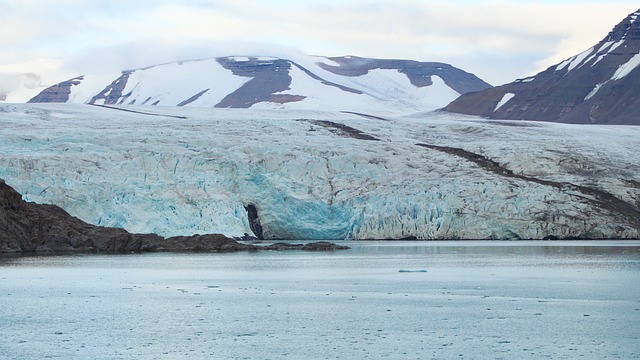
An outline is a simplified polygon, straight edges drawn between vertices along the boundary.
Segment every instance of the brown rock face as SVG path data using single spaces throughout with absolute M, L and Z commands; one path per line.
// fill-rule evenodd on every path
M 592 48 L 561 63 L 553 66 L 534 76 L 490 89 L 461 96 L 443 109 L 447 111 L 481 116 L 493 119 L 534 120 L 568 123 L 640 125 L 640 93 L 637 88 L 640 83 L 640 67 L 634 67 L 640 53 L 640 10 L 626 18 L 619 24 L 599 43 Z M 504 103 L 498 107 L 502 99 L 510 99 Z M 508 94 L 514 94 L 509 98 L 504 97 Z
M 81 76 L 59 83 L 48 88 L 44 90 L 34 97 L 27 102 L 30 103 L 64 103 L 69 101 L 69 97 L 71 92 L 71 88 L 76 85 L 79 85 L 84 78 L 84 76 Z

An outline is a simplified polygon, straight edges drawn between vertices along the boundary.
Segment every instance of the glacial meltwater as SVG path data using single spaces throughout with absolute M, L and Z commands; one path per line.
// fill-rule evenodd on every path
M 514 242 L 465 241 L 461 242 L 347 242 L 351 250 L 323 253 L 295 251 L 222 254 L 183 254 L 169 253 L 114 255 L 0 256 L 0 359 L 461 359 L 640 359 L 640 241 Z

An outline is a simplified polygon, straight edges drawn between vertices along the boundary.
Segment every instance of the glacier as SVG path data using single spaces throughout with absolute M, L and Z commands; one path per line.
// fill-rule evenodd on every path
M 253 204 L 258 211 L 265 239 L 497 239 L 588 238 L 640 238 L 639 217 L 606 206 L 590 193 L 582 193 L 571 186 L 547 186 L 544 181 L 575 185 L 611 194 L 636 210 L 640 203 L 640 127 L 571 125 L 517 121 L 491 121 L 476 117 L 438 112 L 380 117 L 354 113 L 314 110 L 293 110 L 185 108 L 155 106 L 113 107 L 61 104 L 1 104 L 0 109 L 0 177 L 30 201 L 55 204 L 88 223 L 168 236 L 219 233 L 237 238 L 252 233 L 245 206 Z M 419 143 L 458 148 L 487 158 L 513 172 L 542 180 L 535 182 L 501 176 L 459 156 L 415 145 Z M 355 129 L 368 136 L 356 136 Z

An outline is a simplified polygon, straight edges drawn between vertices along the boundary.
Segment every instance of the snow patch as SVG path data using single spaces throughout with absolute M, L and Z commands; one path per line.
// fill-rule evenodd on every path
M 604 83 L 600 83 L 595 86 L 592 90 L 584 99 L 585 101 L 593 97 L 606 82 Z
M 605 52 L 604 52 L 607 48 L 611 47 L 614 43 L 610 41 L 609 42 L 605 42 L 598 50 L 598 51 L 591 56 L 585 63 L 587 63 L 592 60 L 593 57 L 597 56 L 597 57 L 596 61 L 591 64 L 591 68 L 592 67 L 600 61 L 607 55 L 609 51 Z
M 624 77 L 630 73 L 639 65 L 640 65 L 640 53 L 634 56 L 626 63 L 620 66 L 614 74 L 611 79 L 612 80 L 618 80 Z
M 411 107 L 417 110 L 413 104 L 418 102 L 426 108 L 435 109 L 443 107 L 461 95 L 448 87 L 440 77 L 436 75 L 431 76 L 432 85 L 425 87 L 417 87 L 411 83 L 408 77 L 397 70 L 391 69 L 372 69 L 367 74 L 354 78 L 354 82 L 360 86 L 357 88 L 372 96 L 381 99 L 389 98 L 388 94 L 392 94 L 394 99 L 393 102 L 401 107 Z
M 582 62 L 593 52 L 594 48 L 592 47 L 587 50 L 583 52 L 564 61 L 557 66 L 555 71 L 559 71 L 567 67 L 567 72 L 569 72 L 580 65 L 584 63 Z
M 460 95 L 446 85 L 443 79 L 435 75 L 431 77 L 433 84 L 427 87 L 417 87 L 413 85 L 405 74 L 393 69 L 372 69 L 368 73 L 358 77 L 353 77 L 351 87 L 360 90 L 365 94 L 357 94 L 344 91 L 332 86 L 318 86 L 319 80 L 313 78 L 294 65 L 289 73 L 292 79 L 289 89 L 277 94 L 300 95 L 307 96 L 301 101 L 282 104 L 278 103 L 259 103 L 252 105 L 252 109 L 315 109 L 320 110 L 326 108 L 326 104 L 331 103 L 333 108 L 368 113 L 373 112 L 384 114 L 425 110 L 434 110 L 445 106 Z
M 496 111 L 510 100 L 516 95 L 513 93 L 506 93 L 498 103 L 495 108 L 494 111 L 494 112 Z
M 559 71 L 563 69 L 572 62 L 575 57 L 572 57 L 564 61 L 557 65 L 557 66 L 555 71 Z
M 601 54 L 600 57 L 603 57 L 601 53 L 604 49 L 612 44 L 612 42 L 605 42 L 601 47 L 590 56 L 584 62 L 581 66 L 587 64 L 593 60 L 599 54 Z M 595 62 L 599 61 L 600 58 L 599 59 Z M 591 65 L 592 67 L 595 63 Z
M 158 101 L 158 105 L 167 106 L 175 106 L 205 89 L 210 89 L 196 100 L 185 106 L 211 106 L 216 104 L 229 94 L 251 79 L 246 77 L 235 76 L 231 71 L 224 68 L 214 59 L 185 62 L 180 65 L 176 63 L 165 64 L 142 70 L 136 70 L 130 74 L 125 88 L 121 94 L 125 95 L 130 94 L 124 101 L 124 105 L 132 103 L 139 105 L 145 103 L 150 104 Z M 185 83 L 184 79 L 192 79 Z M 159 89 L 164 90 L 159 93 Z
M 269 56 L 259 56 L 255 58 L 260 61 L 273 61 L 278 60 L 281 58 Z
M 322 57 L 318 56 L 317 58 L 318 62 L 328 65 L 336 67 L 340 67 L 340 63 L 325 57 Z
M 626 41 L 624 39 L 615 43 L 612 46 L 608 51 L 607 53 L 610 53 L 616 49 L 620 46 Z
M 89 102 L 93 97 L 104 89 L 106 84 L 110 84 L 115 79 L 119 77 L 122 74 L 114 72 L 100 75 L 87 75 L 83 76 L 83 79 L 80 84 L 71 86 L 68 103 L 75 104 L 84 104 Z
M 574 60 L 570 63 L 568 67 L 567 72 L 569 72 L 575 68 L 582 63 L 585 58 L 593 52 L 594 48 L 593 47 L 576 56 Z
M 625 40 L 624 39 L 614 43 L 612 42 L 607 42 L 603 45 L 611 45 L 611 46 L 607 51 L 607 52 L 600 55 L 597 59 L 591 66 L 593 66 L 599 62 L 605 57 L 616 49 L 623 44 Z M 603 46 L 602 49 L 604 50 L 607 46 Z
M 231 56 L 229 57 L 226 58 L 232 61 L 239 62 L 246 62 L 250 60 L 250 58 L 245 56 Z

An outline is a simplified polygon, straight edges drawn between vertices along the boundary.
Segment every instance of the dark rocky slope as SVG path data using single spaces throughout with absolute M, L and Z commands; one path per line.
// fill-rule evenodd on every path
M 37 95 L 28 101 L 28 103 L 58 103 L 67 102 L 71 93 L 71 88 L 76 85 L 78 85 L 84 80 L 84 76 L 78 76 L 80 77 L 73 78 L 54 85 L 47 88 L 42 91 Z
M 122 229 L 102 227 L 88 224 L 70 215 L 58 206 L 32 203 L 24 201 L 19 193 L 0 179 L 0 253 L 45 252 L 72 252 L 76 251 L 129 252 L 176 251 L 232 252 L 241 251 L 276 250 L 298 250 L 317 251 L 346 249 L 346 247 L 326 242 L 320 242 L 308 244 L 295 244 L 281 243 L 265 246 L 259 246 L 241 243 L 219 234 L 212 234 L 164 238 L 154 234 L 132 234 Z
M 537 75 L 483 91 L 462 95 L 443 109 L 447 111 L 481 116 L 494 119 L 533 120 L 568 123 L 640 125 L 640 98 L 639 94 L 640 74 L 640 67 L 636 66 L 640 61 L 640 15 L 640 9 L 626 18 L 613 29 L 605 38 L 592 48 L 561 63 L 550 67 Z M 503 99 L 508 100 L 499 106 Z

